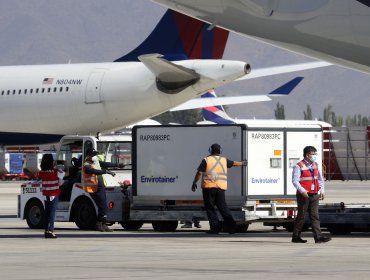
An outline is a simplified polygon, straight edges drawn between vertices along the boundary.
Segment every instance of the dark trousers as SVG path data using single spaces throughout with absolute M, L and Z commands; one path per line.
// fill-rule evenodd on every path
M 234 231 L 236 226 L 235 222 L 231 213 L 227 206 L 225 198 L 225 191 L 221 189 L 217 188 L 210 188 L 208 189 L 204 188 L 202 189 L 204 204 L 205 208 L 209 222 L 211 231 L 218 232 L 221 230 L 221 225 L 215 207 L 216 206 L 220 213 L 223 218 L 226 230 L 230 231 Z
M 59 197 L 57 196 L 52 200 L 51 201 L 49 196 L 46 196 L 45 205 L 45 231 L 54 231 L 54 224 L 56 211 L 59 200 Z
M 311 224 L 313 235 L 315 240 L 321 237 L 321 233 L 319 215 L 318 208 L 319 210 L 319 195 L 310 195 L 307 199 L 298 192 L 296 196 L 297 200 L 298 210 L 297 216 L 295 220 L 294 226 L 293 237 L 299 237 L 301 233 L 304 223 L 306 213 L 308 212 Z
M 96 193 L 90 193 L 91 196 L 98 208 L 98 215 L 97 220 L 101 222 L 105 222 L 106 220 L 108 209 L 107 203 L 106 192 L 105 187 L 99 185 Z

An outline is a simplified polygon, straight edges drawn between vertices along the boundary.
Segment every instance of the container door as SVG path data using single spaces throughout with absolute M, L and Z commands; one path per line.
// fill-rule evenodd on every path
M 248 131 L 247 136 L 248 169 L 247 176 L 247 194 L 248 198 L 255 197 L 264 197 L 284 195 L 285 191 L 284 184 L 284 131 L 264 130 L 255 130 L 253 131 Z
M 286 164 L 287 192 L 288 195 L 295 195 L 296 191 L 292 183 L 292 174 L 293 168 L 297 162 L 303 159 L 303 151 L 304 147 L 309 146 L 313 146 L 318 150 L 317 162 L 322 173 L 322 131 L 287 131 L 287 160 Z

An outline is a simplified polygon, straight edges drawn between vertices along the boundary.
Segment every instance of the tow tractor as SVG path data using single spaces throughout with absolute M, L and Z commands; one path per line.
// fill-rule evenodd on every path
M 61 192 L 60 201 L 56 213 L 56 221 L 67 222 L 75 222 L 80 229 L 92 229 L 96 223 L 97 215 L 97 207 L 88 193 L 84 191 L 81 181 L 81 166 L 83 159 L 84 151 L 90 146 L 94 147 L 104 159 L 106 161 L 114 163 L 123 163 L 124 169 L 111 170 L 116 173 L 116 177 L 108 176 L 104 177 L 107 183 L 107 196 L 109 203 L 109 213 L 108 218 L 110 222 L 117 221 L 122 221 L 122 189 L 118 183 L 130 180 L 132 176 L 131 167 L 131 135 L 121 135 L 119 136 L 104 136 L 97 138 L 90 136 L 66 136 L 61 139 L 59 145 L 59 149 L 57 153 L 57 161 L 62 161 L 66 163 L 68 171 L 64 184 L 61 187 Z M 36 180 L 21 185 L 21 193 L 19 197 L 19 211 L 18 216 L 22 219 L 26 219 L 28 226 L 33 229 L 38 228 L 43 228 L 45 221 L 44 199 L 41 189 L 41 181 Z

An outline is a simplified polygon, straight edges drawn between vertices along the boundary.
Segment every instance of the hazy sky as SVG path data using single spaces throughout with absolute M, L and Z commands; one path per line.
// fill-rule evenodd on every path
M 111 0 L 107 1 L 99 0 L 26 0 L 2 0 L 0 12 L 0 65 L 97 62 L 112 61 L 128 52 L 146 38 L 166 10 L 162 7 L 148 0 Z M 229 107 L 229 111 L 232 116 L 240 118 L 274 118 L 274 111 L 277 101 L 284 104 L 287 118 L 302 118 L 306 105 L 310 104 L 316 117 L 322 117 L 323 108 L 331 103 L 335 112 L 344 116 L 360 113 L 368 116 L 369 97 L 367 92 L 370 87 L 370 80 L 368 75 L 337 67 L 332 67 L 325 69 L 312 70 L 294 74 L 288 74 L 240 82 L 218 89 L 217 93 L 221 95 L 264 94 L 269 92 L 298 75 L 306 77 L 296 90 L 289 97 L 277 98 L 270 102 Z M 249 62 L 252 66 L 252 71 L 257 68 L 309 61 L 309 58 L 291 53 L 232 33 L 225 51 L 225 58 Z

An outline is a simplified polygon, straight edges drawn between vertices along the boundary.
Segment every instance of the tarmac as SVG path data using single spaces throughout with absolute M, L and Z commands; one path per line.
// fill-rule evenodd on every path
M 208 222 L 202 222 L 202 229 L 179 229 L 172 233 L 159 233 L 153 231 L 151 225 L 147 223 L 140 231 L 126 231 L 119 225 L 113 225 L 114 233 L 103 233 L 92 231 L 81 231 L 72 223 L 56 223 L 57 239 L 43 239 L 43 230 L 32 230 L 28 228 L 26 221 L 16 218 L 17 208 L 17 197 L 21 182 L 0 182 L 0 279 L 148 279 L 244 279 L 370 279 L 370 232 L 334 236 L 331 242 L 323 244 L 315 244 L 310 232 L 303 233 L 303 238 L 308 239 L 308 244 L 291 244 L 291 234 L 282 229 L 275 230 L 271 227 L 264 227 L 261 222 L 252 224 L 246 233 L 210 235 L 204 234 L 208 227 Z M 355 181 L 348 182 L 331 181 L 326 184 L 326 198 L 323 202 L 370 203 L 370 183 Z

